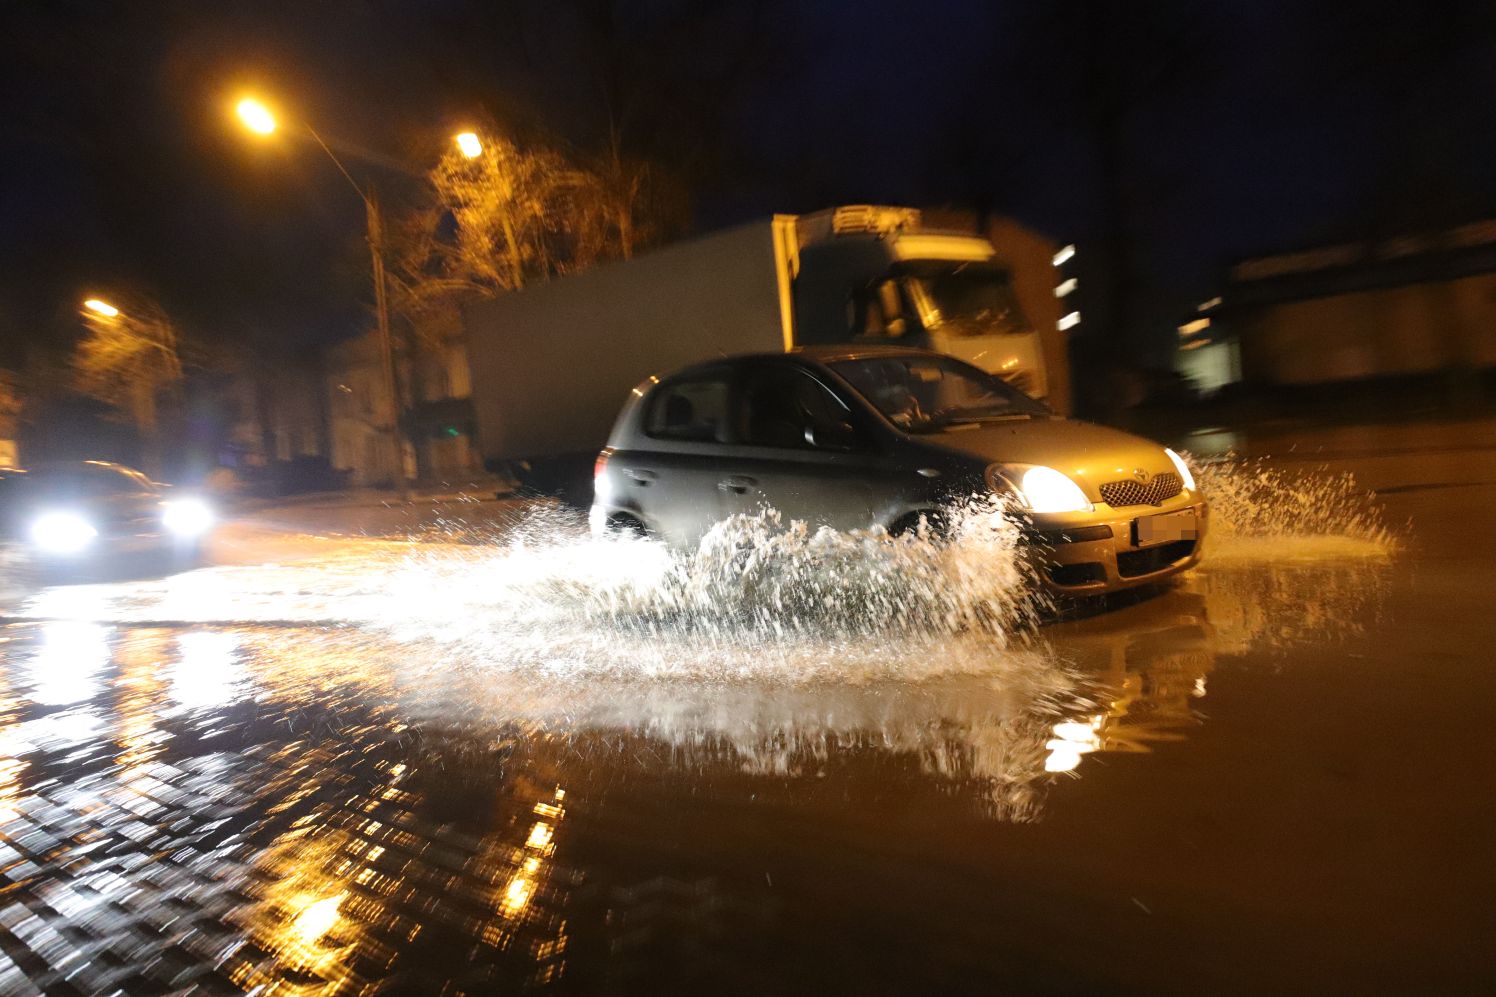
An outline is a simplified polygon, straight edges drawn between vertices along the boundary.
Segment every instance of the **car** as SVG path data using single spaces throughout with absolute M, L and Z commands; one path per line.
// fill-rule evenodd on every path
M 642 383 L 629 396 L 596 463 L 590 525 L 595 533 L 629 530 L 654 536 L 677 548 L 693 548 L 714 524 L 734 515 L 774 508 L 784 520 L 848 530 L 880 527 L 895 535 L 919 528 L 948 526 L 951 506 L 976 496 L 1002 496 L 1020 510 L 1026 544 L 1048 589 L 1088 596 L 1160 581 L 1197 564 L 1208 519 L 1208 505 L 1183 457 L 1162 445 L 1115 429 L 1061 417 L 1001 379 L 953 357 L 921 350 L 876 346 L 840 346 L 714 359 Z
M 179 493 L 136 470 L 110 462 L 89 460 L 43 464 L 23 470 L 11 469 L 0 473 L 0 530 L 27 561 L 46 570 L 96 566 L 109 559 L 124 559 L 143 554 L 166 554 L 179 561 L 194 561 L 215 520 L 213 510 L 202 497 Z

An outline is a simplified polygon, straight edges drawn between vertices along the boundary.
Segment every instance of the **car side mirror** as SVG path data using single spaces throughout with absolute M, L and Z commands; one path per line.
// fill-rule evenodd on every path
M 858 437 L 854 427 L 849 423 L 844 421 L 838 423 L 815 426 L 807 426 L 804 432 L 805 441 L 810 445 L 821 449 L 842 450 L 855 450 L 858 445 Z

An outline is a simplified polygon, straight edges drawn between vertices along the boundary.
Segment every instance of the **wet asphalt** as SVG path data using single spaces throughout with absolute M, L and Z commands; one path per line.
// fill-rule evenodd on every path
M 1002 645 L 963 634 L 924 641 L 866 635 L 796 645 L 818 668 L 808 682 L 754 666 L 784 652 L 769 642 L 733 649 L 720 632 L 692 638 L 691 652 L 733 669 L 664 675 L 565 668 L 584 652 L 617 663 L 636 653 L 630 636 L 538 616 L 524 653 L 552 666 L 506 667 L 506 641 L 443 640 L 455 619 L 415 637 L 379 618 L 399 608 L 368 600 L 392 562 L 423 554 L 420 545 L 351 537 L 295 537 L 257 522 L 225 528 L 214 568 L 6 593 L 0 652 L 0 993 L 686 993 L 1477 992 L 1496 984 L 1496 782 L 1487 763 L 1487 716 L 1496 697 L 1495 451 L 1485 424 L 1295 431 L 1225 441 L 1285 468 L 1354 472 L 1379 498 L 1398 538 L 1395 551 L 1277 540 L 1235 546 L 1174 586 L 1072 613 Z

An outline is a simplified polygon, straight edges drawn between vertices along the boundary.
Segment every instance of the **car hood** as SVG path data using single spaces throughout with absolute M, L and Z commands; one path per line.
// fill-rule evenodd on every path
M 1132 477 L 1141 469 L 1148 477 L 1175 470 L 1161 444 L 1122 431 L 1082 421 L 1054 418 L 1036 418 L 951 427 L 943 432 L 910 437 L 966 458 L 976 458 L 988 464 L 1004 463 L 1046 465 L 1069 475 L 1093 501 L 1101 501 L 1099 485 Z

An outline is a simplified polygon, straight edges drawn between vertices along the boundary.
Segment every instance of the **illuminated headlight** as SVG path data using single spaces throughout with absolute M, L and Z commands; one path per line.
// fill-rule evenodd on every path
M 1165 452 L 1180 476 L 1185 489 L 1192 491 L 1196 489 L 1196 483 L 1191 472 L 1186 463 L 1178 453 L 1171 449 L 1165 447 Z
M 200 499 L 187 498 L 165 502 L 162 518 L 164 526 L 172 533 L 180 537 L 193 537 L 201 535 L 211 527 L 214 519 L 212 509 Z
M 98 535 L 97 529 L 79 514 L 64 512 L 55 512 L 42 515 L 32 523 L 30 531 L 31 539 L 36 546 L 49 553 L 64 554 L 76 553 L 86 548 Z
M 1094 506 L 1075 482 L 1062 472 L 1046 466 L 1029 466 L 1020 465 L 993 468 L 989 475 L 995 488 L 1009 492 L 1031 513 L 1085 512 L 1093 510 Z

